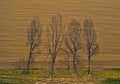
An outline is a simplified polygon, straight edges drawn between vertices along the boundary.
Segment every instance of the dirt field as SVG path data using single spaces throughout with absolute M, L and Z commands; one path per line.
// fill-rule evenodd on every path
M 0 68 L 5 69 L 11 67 L 6 65 L 13 65 L 8 63 L 19 61 L 19 59 L 27 59 L 29 47 L 26 44 L 27 32 L 27 28 L 29 28 L 30 23 L 34 16 L 39 16 L 41 23 L 43 26 L 43 31 L 44 33 L 42 37 L 43 38 L 41 47 L 38 49 L 43 53 L 40 55 L 36 56 L 36 61 L 38 61 L 43 62 L 51 60 L 47 53 L 45 48 L 46 34 L 45 32 L 46 28 L 46 24 L 50 22 L 51 17 L 57 13 L 61 13 L 63 16 L 64 23 L 66 24 L 70 22 L 71 18 L 76 18 L 80 20 L 82 26 L 83 21 L 88 17 L 90 16 L 93 20 L 94 22 L 97 35 L 100 48 L 100 53 L 92 58 L 94 60 L 98 60 L 102 61 L 98 63 L 101 67 L 101 65 L 106 66 L 110 66 L 114 67 L 115 66 L 119 67 L 120 61 L 120 27 L 120 0 L 99 0 L 101 1 L 95 0 L 28 0 L 0 0 L 0 65 L 6 64 L 5 65 L 7 66 L 1 66 Z M 57 61 L 64 61 L 64 56 L 59 56 L 58 58 L 57 56 Z M 82 54 L 82 58 L 87 59 L 86 55 Z M 106 64 L 106 59 L 107 61 L 110 60 Z M 8 64 L 5 63 L 7 62 Z

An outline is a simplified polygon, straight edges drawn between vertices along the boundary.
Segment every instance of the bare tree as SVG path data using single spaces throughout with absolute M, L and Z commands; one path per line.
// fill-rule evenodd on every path
M 28 32 L 28 37 L 27 44 L 29 45 L 30 49 L 29 50 L 29 54 L 27 63 L 27 67 L 26 74 L 30 73 L 29 72 L 30 64 L 33 60 L 34 56 L 33 58 L 33 54 L 35 54 L 35 52 L 34 52 L 37 47 L 41 44 L 41 31 L 42 27 L 39 21 L 38 17 L 35 17 L 32 21 L 30 27 L 30 29 L 29 27 L 27 34 Z
M 87 18 L 84 22 L 84 26 L 83 24 L 84 28 L 84 32 L 85 46 L 86 46 L 85 49 L 87 53 L 88 59 L 88 74 L 90 74 L 91 70 L 90 72 L 90 67 L 91 63 L 90 65 L 91 61 L 91 57 L 97 54 L 99 49 L 99 46 L 97 41 L 97 37 L 95 32 L 94 25 L 90 17 L 88 20 Z
M 47 49 L 51 57 L 51 73 L 53 77 L 54 74 L 54 70 L 56 58 L 57 57 L 59 52 L 62 45 L 63 39 L 64 38 L 63 33 L 63 29 L 62 16 L 58 14 L 56 16 L 55 14 L 52 18 L 51 22 L 47 27 L 47 41 L 46 46 L 47 44 Z
M 77 19 L 72 19 L 70 23 L 69 22 L 68 30 L 68 34 L 65 40 L 65 47 L 64 51 L 68 56 L 68 64 L 69 62 L 69 57 L 70 55 L 73 59 L 72 58 L 74 72 L 77 72 L 77 63 L 79 59 L 80 53 L 81 47 L 82 49 L 81 35 L 82 34 L 81 30 L 81 26 L 79 22 L 80 21 L 75 20 Z M 69 66 L 68 67 L 69 69 Z

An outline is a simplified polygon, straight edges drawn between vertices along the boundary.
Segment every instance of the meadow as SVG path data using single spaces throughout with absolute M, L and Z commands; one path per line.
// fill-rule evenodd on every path
M 0 84 L 33 84 L 37 83 L 44 84 L 89 84 L 87 83 L 92 84 L 119 84 L 120 82 L 120 70 L 112 70 L 108 69 L 110 70 L 103 70 L 97 71 L 93 71 L 91 75 L 88 75 L 86 70 L 80 70 L 76 73 L 74 73 L 71 69 L 69 73 L 68 74 L 67 70 L 56 70 L 55 75 L 54 73 L 54 77 L 52 80 L 52 78 L 48 71 L 44 70 L 32 70 L 31 69 L 30 74 L 26 75 L 27 74 L 22 74 L 22 71 L 19 70 L 15 71 L 0 71 Z

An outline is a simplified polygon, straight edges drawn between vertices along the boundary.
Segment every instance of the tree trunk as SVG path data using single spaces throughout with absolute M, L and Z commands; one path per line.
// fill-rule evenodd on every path
M 55 57 L 54 59 L 53 57 L 51 67 L 51 73 L 53 79 L 54 71 L 55 61 Z
M 32 47 L 32 43 L 30 46 L 30 48 L 29 55 L 27 65 L 26 74 L 30 74 L 29 73 L 30 61 L 31 61 L 32 53 L 32 49 L 31 51 Z
M 76 73 L 77 72 L 76 67 L 76 63 L 75 59 L 76 59 L 74 54 L 73 60 L 73 64 L 74 72 Z
M 88 74 L 90 74 L 91 70 L 91 58 L 92 57 L 88 56 Z

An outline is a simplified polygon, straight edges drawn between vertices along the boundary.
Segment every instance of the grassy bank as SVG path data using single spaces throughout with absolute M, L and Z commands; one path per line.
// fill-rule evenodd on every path
M 103 84 L 120 84 L 120 79 L 114 78 L 107 78 L 107 79 L 102 81 Z
M 70 80 L 83 81 L 83 80 L 85 81 L 102 82 L 102 84 L 120 84 L 120 70 L 105 70 L 91 72 L 93 73 L 91 75 L 87 75 L 87 71 L 85 70 L 80 70 L 76 73 L 73 72 L 73 70 L 70 70 L 69 74 L 67 70 L 56 70 L 54 77 L 56 79 L 60 81 L 63 80 Z M 48 71 L 44 70 L 31 70 L 29 74 L 27 76 L 26 74 L 22 74 L 22 72 L 18 70 L 16 71 L 8 70 L 10 71 L 0 71 L 0 84 L 35 84 L 36 81 L 43 80 L 43 79 L 46 80 L 50 80 L 51 78 L 51 76 Z

